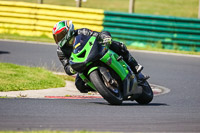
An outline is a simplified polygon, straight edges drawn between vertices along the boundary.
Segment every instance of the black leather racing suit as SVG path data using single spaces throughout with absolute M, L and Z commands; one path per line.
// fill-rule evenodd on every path
M 124 44 L 116 41 L 112 41 L 112 44 L 110 45 L 110 49 L 117 53 L 119 55 L 123 56 L 123 58 L 131 67 L 131 65 L 135 66 L 138 65 L 134 58 L 132 57 Z M 73 47 L 72 47 L 65 45 L 65 46 L 61 48 L 58 46 L 57 50 L 57 54 L 59 58 L 59 59 L 64 67 L 65 72 L 69 75 L 73 75 L 75 73 L 73 73 L 69 64 L 69 58 L 71 54 L 72 50 L 73 52 Z M 82 36 L 83 38 L 86 36 L 93 36 L 97 37 L 99 41 L 101 41 L 105 38 L 107 37 L 111 37 L 110 33 L 105 31 L 101 32 L 98 32 L 90 30 L 86 28 L 82 28 L 75 31 L 75 36 Z M 79 76 L 77 73 L 75 84 L 78 90 L 83 93 L 87 93 L 88 91 L 92 91 L 91 87 L 85 86 L 85 84 Z

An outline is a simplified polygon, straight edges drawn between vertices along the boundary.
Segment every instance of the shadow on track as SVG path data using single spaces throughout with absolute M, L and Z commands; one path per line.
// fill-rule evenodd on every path
M 168 104 L 164 103 L 150 103 L 146 105 L 141 105 L 137 103 L 124 103 L 121 105 L 110 105 L 109 103 L 103 102 L 89 102 L 91 103 L 103 105 L 116 106 L 170 106 Z
M 6 51 L 0 51 L 0 54 L 10 54 L 10 52 Z

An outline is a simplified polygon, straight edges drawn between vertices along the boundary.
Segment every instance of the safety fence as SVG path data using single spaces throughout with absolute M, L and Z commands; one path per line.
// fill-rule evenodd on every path
M 113 37 L 126 42 L 126 44 L 131 45 L 143 46 L 148 45 L 165 48 L 168 49 L 175 49 L 191 51 L 200 51 L 200 21 L 199 19 L 164 16 L 147 15 L 139 14 L 133 14 L 114 12 L 104 12 L 105 16 L 103 26 L 104 26 L 104 30 L 110 31 Z
M 81 28 L 87 28 L 91 29 L 95 31 L 102 31 L 102 30 L 111 32 L 113 38 L 124 42 L 128 45 L 145 46 L 152 45 L 150 46 L 161 47 L 167 49 L 175 49 L 191 51 L 200 51 L 200 19 L 175 17 L 163 16 L 147 15 L 141 14 L 132 14 L 116 12 L 110 12 L 98 9 L 92 9 L 71 7 L 52 5 L 21 2 L 1 1 L 0 4 L 0 33 L 16 33 L 21 35 L 34 36 L 39 36 L 44 35 L 52 38 L 52 29 L 55 24 L 59 21 L 64 20 L 72 20 L 74 24 L 76 29 Z

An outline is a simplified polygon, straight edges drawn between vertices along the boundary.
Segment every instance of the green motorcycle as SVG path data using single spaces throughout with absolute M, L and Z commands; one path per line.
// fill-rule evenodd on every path
M 70 58 L 69 62 L 72 68 L 79 73 L 79 75 L 84 82 L 93 89 L 99 92 L 100 95 L 109 103 L 113 105 L 120 105 L 123 101 L 130 100 L 134 100 L 141 104 L 147 104 L 151 102 L 153 98 L 153 93 L 151 88 L 149 84 L 143 74 L 141 73 L 136 76 L 132 71 L 123 59 L 123 58 L 111 50 L 110 50 L 108 46 L 100 44 L 98 42 L 94 36 L 85 38 L 81 41 L 77 39 L 73 47 L 74 48 Z

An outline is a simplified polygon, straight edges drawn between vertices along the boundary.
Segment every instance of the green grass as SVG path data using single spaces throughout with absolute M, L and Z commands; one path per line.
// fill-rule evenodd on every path
M 55 43 L 53 39 L 46 36 L 22 36 L 18 34 L 14 34 L 4 33 L 0 33 L 0 39 L 4 39 L 17 40 L 29 41 L 42 42 Z
M 75 81 L 75 77 L 74 77 L 67 75 L 56 75 L 63 79 L 69 81 Z
M 7 63 L 0 63 L 0 91 L 11 91 L 28 90 L 32 90 L 43 89 L 52 88 L 63 87 L 65 86 L 65 82 L 63 78 L 57 76 L 51 72 L 46 70 L 43 68 L 35 67 L 31 67 L 23 66 Z
M 140 47 L 132 46 L 128 46 L 126 47 L 130 50 L 142 50 L 151 51 L 160 52 L 175 53 L 181 54 L 194 55 L 200 55 L 200 52 L 191 51 L 187 51 L 173 50 L 164 49 L 153 47 Z
M 160 15 L 174 16 L 183 17 L 188 17 L 197 18 L 198 14 L 198 1 L 200 0 L 135 0 L 135 13 L 149 14 Z M 82 7 L 99 9 L 103 9 L 109 11 L 113 11 L 128 12 L 129 2 L 129 0 L 87 0 L 87 2 L 82 2 Z M 75 0 L 44 0 L 44 3 L 47 4 L 59 5 L 68 6 L 76 6 L 76 4 Z M 37 3 L 37 0 L 14 0 L 16 1 L 20 1 Z M 14 1 L 12 0 L 6 0 L 9 1 Z

